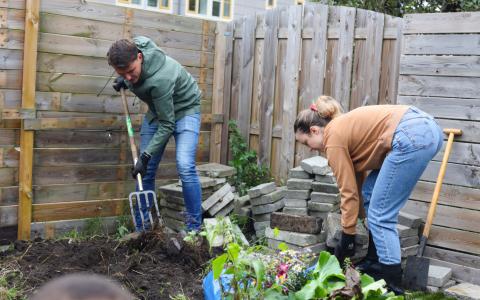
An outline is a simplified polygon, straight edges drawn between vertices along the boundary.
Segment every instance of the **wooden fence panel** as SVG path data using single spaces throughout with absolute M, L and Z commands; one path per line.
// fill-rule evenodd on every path
M 477 283 L 480 272 L 480 238 L 477 221 L 480 217 L 480 126 L 479 111 L 480 106 L 479 93 L 480 75 L 478 63 L 478 47 L 474 46 L 480 36 L 480 30 L 474 25 L 480 18 L 480 12 L 466 13 L 408 15 L 405 17 L 404 44 L 401 57 L 398 93 L 398 102 L 402 104 L 414 105 L 434 116 L 442 128 L 458 128 L 463 131 L 463 135 L 455 139 L 449 159 L 431 234 L 428 241 L 429 246 L 426 255 L 433 258 L 435 262 L 452 268 L 454 277 L 459 279 Z M 443 148 L 427 167 L 404 209 L 413 214 L 424 217 L 429 205 L 443 155 Z

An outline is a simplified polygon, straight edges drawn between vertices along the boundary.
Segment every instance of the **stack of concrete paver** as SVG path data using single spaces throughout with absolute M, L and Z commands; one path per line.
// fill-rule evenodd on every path
M 273 181 L 268 183 L 265 183 L 252 188 L 248 192 L 249 200 L 252 206 L 251 208 L 252 212 L 252 217 L 254 221 L 254 226 L 257 237 L 263 237 L 265 234 L 265 230 L 270 224 L 271 213 L 281 210 L 284 206 L 284 199 L 285 187 L 277 187 Z
M 265 234 L 270 248 L 277 249 L 280 243 L 285 243 L 289 249 L 305 252 L 319 253 L 321 251 L 326 249 L 325 244 L 326 235 L 324 231 L 322 231 L 322 219 L 310 216 L 282 213 L 278 212 L 271 215 L 270 226 L 265 229 Z
M 225 216 L 232 212 L 234 208 L 234 188 L 228 182 L 231 176 L 235 175 L 235 168 L 215 163 L 206 164 L 198 166 L 197 169 L 200 175 L 199 177 L 202 189 L 202 209 L 205 216 Z M 186 212 L 183 196 L 181 182 L 162 186 L 159 189 L 161 195 L 160 204 L 161 214 L 165 222 L 166 226 L 178 231 L 184 229 Z

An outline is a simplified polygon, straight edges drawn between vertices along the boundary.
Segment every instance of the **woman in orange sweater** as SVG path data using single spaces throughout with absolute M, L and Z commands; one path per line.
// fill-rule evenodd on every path
M 355 252 L 355 229 L 362 201 L 365 210 L 370 236 L 370 240 L 367 258 L 359 266 L 362 270 L 377 279 L 382 278 L 386 280 L 392 290 L 400 292 L 402 273 L 400 244 L 396 227 L 399 213 L 429 162 L 441 148 L 443 141 L 442 130 L 430 115 L 412 106 L 396 105 L 378 105 L 361 107 L 344 114 L 340 105 L 336 100 L 328 96 L 320 96 L 310 108 L 299 112 L 294 125 L 296 140 L 312 149 L 322 152 L 327 158 L 336 178 L 341 196 L 341 207 L 343 233 L 340 241 L 335 249 L 335 254 L 341 262 L 347 257 L 353 256 Z

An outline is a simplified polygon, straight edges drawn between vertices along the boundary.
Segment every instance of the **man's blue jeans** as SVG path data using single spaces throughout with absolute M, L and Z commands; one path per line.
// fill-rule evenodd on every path
M 400 242 L 396 226 L 400 209 L 404 206 L 413 189 L 429 162 L 441 148 L 443 143 L 443 134 L 441 129 L 431 116 L 412 106 L 405 114 L 397 127 L 392 140 L 392 149 L 386 157 L 380 169 L 371 171 L 362 187 L 362 194 L 368 221 L 368 227 L 372 234 L 380 262 L 388 265 L 399 264 L 401 260 Z
M 201 119 L 199 113 L 186 116 L 176 121 L 175 129 L 173 135 L 175 140 L 176 152 L 176 163 L 177 171 L 182 182 L 182 188 L 186 210 L 186 225 L 188 230 L 199 230 L 202 222 L 201 196 L 202 197 L 201 187 L 198 175 L 196 171 L 196 157 L 200 128 Z M 151 190 L 155 192 L 155 179 L 157 170 L 165 149 L 165 147 L 156 154 L 153 155 L 148 164 L 146 174 L 143 178 L 143 186 L 144 190 Z M 153 136 L 158 129 L 158 122 L 154 121 L 150 124 L 144 118 L 140 132 L 141 138 L 140 154 L 146 149 Z M 148 213 L 150 206 L 145 206 L 145 199 L 140 199 L 141 201 L 144 220 L 148 223 Z M 137 206 L 135 209 L 135 217 L 137 224 L 141 224 L 141 217 Z M 143 230 L 142 226 L 137 226 L 136 230 L 139 231 Z M 150 228 L 150 224 L 145 224 L 146 229 Z

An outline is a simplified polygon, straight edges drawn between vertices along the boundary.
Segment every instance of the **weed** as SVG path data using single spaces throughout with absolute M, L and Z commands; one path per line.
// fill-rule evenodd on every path
M 102 221 L 99 216 L 94 218 L 91 218 L 86 220 L 84 230 L 83 228 L 82 235 L 86 237 L 91 237 L 95 236 L 102 235 L 102 225 L 103 225 Z
M 121 215 L 116 218 L 115 223 L 116 228 L 115 231 L 115 238 L 120 239 L 124 237 L 126 235 L 133 231 L 133 225 L 131 221 L 131 216 L 126 214 L 125 215 Z

